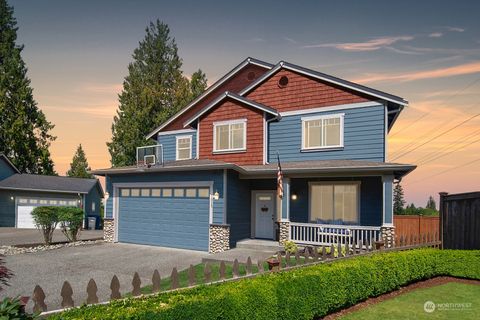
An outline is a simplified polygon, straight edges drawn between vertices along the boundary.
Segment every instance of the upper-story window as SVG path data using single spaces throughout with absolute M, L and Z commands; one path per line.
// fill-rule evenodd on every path
M 316 116 L 302 118 L 302 149 L 305 150 L 323 149 L 330 148 L 339 148 L 343 147 L 344 118 L 344 114 L 334 114 L 336 115 Z
M 184 160 L 191 159 L 192 157 L 192 137 L 193 136 L 190 135 L 186 136 L 177 136 L 176 139 L 176 160 Z
M 242 151 L 246 150 L 246 119 L 237 120 L 220 122 L 214 123 L 214 131 L 213 152 L 221 152 Z

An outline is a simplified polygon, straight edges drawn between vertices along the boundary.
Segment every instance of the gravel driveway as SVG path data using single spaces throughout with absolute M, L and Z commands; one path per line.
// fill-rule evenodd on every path
M 204 252 L 128 244 L 103 244 L 88 245 L 28 254 L 23 254 L 5 257 L 6 266 L 14 272 L 15 276 L 10 282 L 10 286 L 0 292 L 0 297 L 22 295 L 31 296 L 36 283 L 42 287 L 46 295 L 46 303 L 49 310 L 59 309 L 61 300 L 60 293 L 64 280 L 69 281 L 73 288 L 75 305 L 81 305 L 86 298 L 86 287 L 90 277 L 96 281 L 98 289 L 97 295 L 102 302 L 109 299 L 110 291 L 109 287 L 112 277 L 116 274 L 120 281 L 122 293 L 130 291 L 132 287 L 131 283 L 135 270 L 140 274 L 142 285 L 151 283 L 151 279 L 154 269 L 158 269 L 162 278 L 168 276 L 174 266 L 180 270 L 186 268 L 191 264 L 197 264 L 210 255 Z M 30 310 L 33 305 L 30 301 L 27 309 Z

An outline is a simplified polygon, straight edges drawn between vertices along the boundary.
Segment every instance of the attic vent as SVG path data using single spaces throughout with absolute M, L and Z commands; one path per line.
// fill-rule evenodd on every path
M 255 79 L 255 72 L 252 71 L 247 74 L 247 78 L 250 82 L 251 81 Z
M 278 86 L 281 88 L 283 88 L 287 86 L 289 81 L 288 77 L 287 76 L 283 76 L 279 79 L 278 84 Z

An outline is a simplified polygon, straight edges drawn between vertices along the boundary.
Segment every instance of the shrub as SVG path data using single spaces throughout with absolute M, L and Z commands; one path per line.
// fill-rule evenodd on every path
M 30 314 L 26 313 L 22 304 L 19 298 L 7 298 L 9 297 L 3 299 L 0 303 L 0 319 L 5 319 L 25 320 L 38 319 L 38 314 Z
M 84 213 L 82 209 L 75 207 L 58 207 L 58 218 L 62 232 L 70 242 L 77 241 L 78 236 L 83 223 Z
M 2 291 L 2 287 L 4 286 L 8 286 L 8 279 L 10 279 L 13 275 L 11 271 L 7 268 L 4 266 L 3 257 L 4 256 L 0 255 L 0 291 Z
M 298 247 L 297 244 L 292 241 L 286 241 L 284 244 L 285 251 L 291 253 L 289 254 L 293 254 L 297 252 L 298 251 Z
M 339 309 L 353 305 L 368 298 L 392 291 L 412 282 L 444 275 L 475 279 L 480 279 L 480 251 L 455 251 L 431 249 L 420 249 L 407 251 L 376 253 L 369 256 L 354 257 L 305 267 L 282 272 L 269 273 L 249 279 L 200 287 L 135 299 L 118 300 L 106 305 L 83 307 L 54 315 L 51 319 L 201 319 L 309 319 L 321 317 Z
M 49 206 L 42 206 L 40 207 L 36 207 L 32 212 L 33 219 L 37 228 L 42 230 L 43 235 L 45 244 L 51 244 L 52 240 L 53 233 L 59 221 L 58 212 L 59 207 Z

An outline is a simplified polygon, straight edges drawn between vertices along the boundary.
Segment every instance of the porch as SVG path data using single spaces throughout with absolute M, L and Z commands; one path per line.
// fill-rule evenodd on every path
M 242 197 L 241 202 L 235 200 L 234 204 L 243 206 L 242 214 L 227 210 L 227 221 L 230 227 L 230 238 L 232 248 L 239 241 L 246 238 L 275 240 L 282 244 L 289 240 L 301 245 L 325 246 L 347 244 L 351 247 L 370 248 L 377 242 L 391 239 L 393 244 L 393 214 L 392 199 L 393 175 L 376 176 L 310 177 L 284 176 L 283 183 L 284 194 L 282 200 L 277 196 L 276 179 L 247 179 L 240 177 L 232 181 L 234 177 L 229 176 L 228 185 L 235 184 L 235 188 L 251 195 Z M 228 189 L 227 207 L 231 208 L 232 198 L 236 198 L 235 191 Z M 248 218 L 245 210 L 251 214 Z

